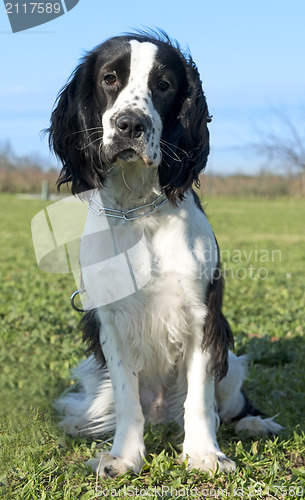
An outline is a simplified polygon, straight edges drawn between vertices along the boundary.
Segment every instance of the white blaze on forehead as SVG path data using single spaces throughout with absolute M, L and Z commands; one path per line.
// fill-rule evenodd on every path
M 138 86 L 142 89 L 147 91 L 148 83 L 148 77 L 154 63 L 157 50 L 157 46 L 155 44 L 148 42 L 144 42 L 142 43 L 136 40 L 131 40 L 130 43 L 131 49 L 131 53 L 130 74 L 128 86 L 134 84 Z
M 132 39 L 130 42 L 131 49 L 130 64 L 130 73 L 128 82 L 125 88 L 121 92 L 116 101 L 113 110 L 121 109 L 131 104 L 135 104 L 144 111 L 151 112 L 152 104 L 148 86 L 148 80 L 150 72 L 154 64 L 157 46 L 152 43 L 146 42 L 142 43 Z M 150 101 L 150 106 L 148 107 L 146 100 Z
M 145 98 L 151 101 L 150 94 L 149 96 L 148 81 L 149 75 L 154 63 L 157 50 L 157 46 L 148 42 L 141 43 L 135 40 L 131 40 L 130 43 L 131 48 L 130 67 L 130 72 L 129 79 L 126 86 L 120 93 L 114 104 L 114 106 L 104 114 L 104 119 L 107 120 L 108 116 L 112 116 L 116 111 L 121 110 L 127 107 L 131 104 L 137 104 L 138 107 L 142 107 L 143 111 L 152 111 L 148 109 L 147 102 L 143 100 Z
M 103 137 L 103 142 L 105 147 L 111 147 L 117 131 L 112 119 L 117 113 L 122 113 L 126 110 L 137 110 L 149 117 L 152 126 L 147 131 L 142 140 L 147 142 L 142 151 L 142 157 L 150 164 L 158 165 L 161 159 L 161 154 L 159 144 L 162 131 L 162 124 L 161 119 L 153 104 L 151 94 L 149 87 L 149 76 L 156 60 L 156 55 L 158 48 L 155 44 L 148 42 L 140 42 L 136 40 L 130 40 L 130 46 L 131 50 L 130 55 L 130 72 L 127 84 L 121 91 L 111 109 L 106 110 L 102 119 L 104 132 Z

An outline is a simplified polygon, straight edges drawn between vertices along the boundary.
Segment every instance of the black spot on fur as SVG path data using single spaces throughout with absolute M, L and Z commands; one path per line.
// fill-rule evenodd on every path
M 116 469 L 112 466 L 108 466 L 104 467 L 104 469 L 105 474 L 109 477 L 109 478 L 114 477 L 118 474 L 117 473 Z

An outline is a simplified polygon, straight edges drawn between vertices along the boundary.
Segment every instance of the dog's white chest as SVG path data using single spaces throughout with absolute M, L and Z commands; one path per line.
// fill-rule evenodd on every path
M 176 209 L 166 206 L 151 219 L 113 224 L 105 217 L 99 217 L 89 212 L 87 223 L 81 245 L 81 265 L 84 285 L 89 297 L 89 307 L 98 309 L 98 314 L 102 324 L 111 322 L 119 332 L 124 342 L 134 346 L 132 361 L 141 369 L 152 372 L 156 367 L 151 365 L 153 359 L 159 359 L 161 371 L 166 371 L 176 360 L 180 353 L 186 352 L 186 346 L 189 339 L 189 332 L 194 331 L 194 324 L 202 325 L 206 311 L 204 303 L 207 286 L 213 277 L 214 270 L 217 265 L 217 246 L 211 229 L 204 214 L 195 205 L 191 196 Z

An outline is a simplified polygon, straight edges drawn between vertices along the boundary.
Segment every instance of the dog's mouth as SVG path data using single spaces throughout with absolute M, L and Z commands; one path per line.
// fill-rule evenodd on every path
M 117 159 L 127 162 L 133 163 L 137 162 L 141 159 L 143 159 L 144 162 L 144 160 L 140 154 L 135 150 L 131 148 L 119 152 L 116 156 L 116 160 Z
M 149 156 L 148 154 L 144 153 L 132 148 L 127 148 L 120 151 L 114 152 L 113 150 L 111 155 L 107 154 L 107 159 L 110 164 L 121 164 L 122 162 L 130 164 L 137 164 L 141 163 L 146 166 L 152 167 L 155 163 L 154 159 Z

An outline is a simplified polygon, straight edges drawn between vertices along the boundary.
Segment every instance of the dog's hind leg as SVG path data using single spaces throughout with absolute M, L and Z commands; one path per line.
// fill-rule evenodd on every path
M 222 422 L 236 422 L 235 427 L 236 432 L 247 430 L 249 435 L 264 434 L 273 434 L 280 431 L 282 427 L 274 421 L 274 417 L 270 418 L 262 418 L 267 416 L 253 405 L 242 388 L 242 385 L 246 375 L 247 369 L 247 360 L 246 356 L 237 357 L 229 350 L 229 356 L 228 371 L 226 376 L 221 381 L 216 384 L 216 397 L 219 416 Z

